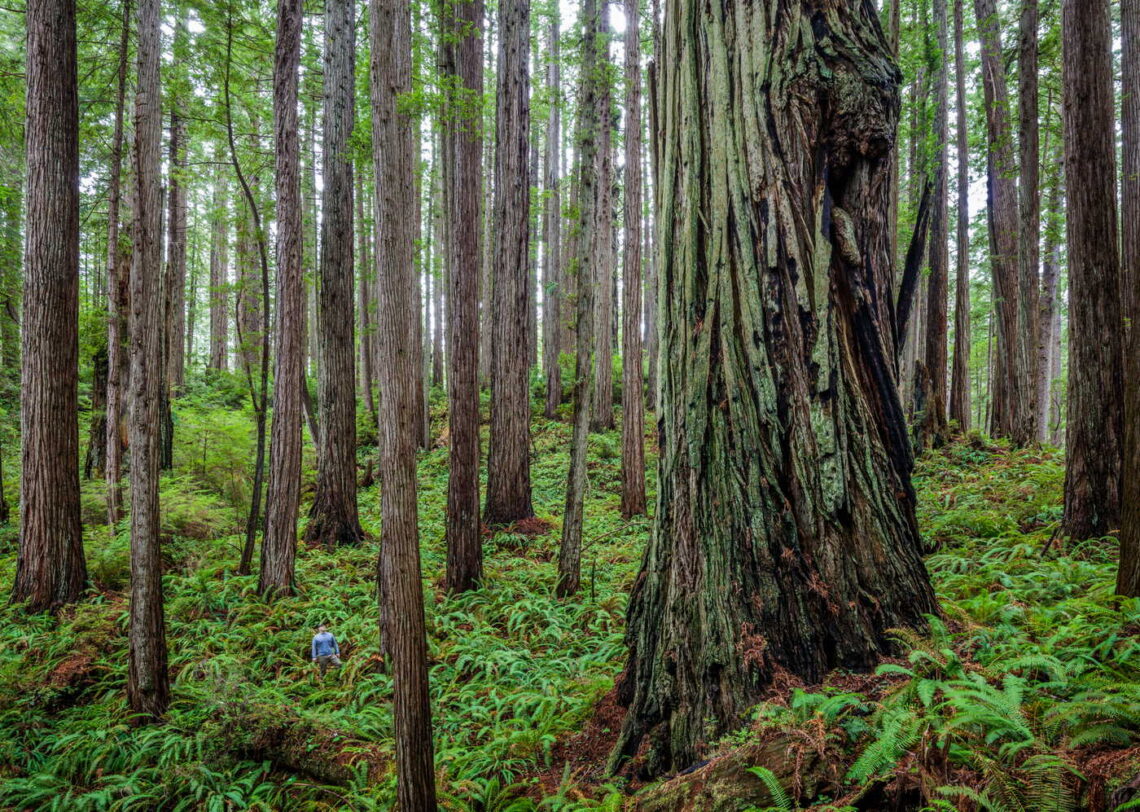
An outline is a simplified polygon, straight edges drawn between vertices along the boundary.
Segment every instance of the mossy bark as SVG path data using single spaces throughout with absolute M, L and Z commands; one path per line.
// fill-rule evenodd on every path
M 788 671 L 812 682 L 833 668 L 867 669 L 888 649 L 887 629 L 920 626 L 937 605 L 922 563 L 910 480 L 912 458 L 896 384 L 888 217 L 890 166 L 899 106 L 898 75 L 871 3 L 820 1 L 702 4 L 692 0 L 670 0 L 665 17 L 661 103 L 663 135 L 660 211 L 661 380 L 658 520 L 631 598 L 628 634 L 630 657 L 621 697 L 630 707 L 614 757 L 631 756 L 648 736 L 646 767 L 651 774 L 682 768 L 696 760 L 703 742 L 737 725 L 778 674 Z

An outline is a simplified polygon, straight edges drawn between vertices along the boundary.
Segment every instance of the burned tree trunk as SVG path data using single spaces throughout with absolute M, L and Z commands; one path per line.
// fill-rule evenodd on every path
M 892 267 L 887 219 L 900 78 L 870 3 L 766 0 L 745 6 L 669 0 L 665 17 L 661 114 L 664 131 L 660 233 L 662 313 L 661 449 L 657 523 L 631 598 L 627 639 L 631 652 L 621 694 L 630 707 L 613 758 L 631 757 L 648 737 L 644 770 L 651 774 L 686 767 L 697 758 L 701 741 L 735 727 L 781 671 L 816 682 L 831 668 L 869 669 L 889 647 L 887 629 L 920 626 L 937 605 L 921 560 L 910 475 L 913 461 L 897 390 L 889 296 Z

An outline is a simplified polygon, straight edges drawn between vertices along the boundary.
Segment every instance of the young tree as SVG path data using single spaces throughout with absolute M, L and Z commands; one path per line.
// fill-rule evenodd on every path
M 321 221 L 319 307 L 318 326 L 320 331 L 319 400 L 321 415 L 318 443 L 318 480 L 306 535 L 307 542 L 328 545 L 357 543 L 364 537 L 358 514 L 356 486 L 356 395 L 354 382 L 354 266 L 353 169 L 348 147 L 355 117 L 354 96 L 355 26 L 353 0 L 326 0 L 325 12 L 323 201 Z
M 969 242 L 969 179 L 968 112 L 966 106 L 964 42 L 963 0 L 955 0 L 954 11 L 957 132 L 957 188 L 956 265 L 954 335 L 949 412 L 950 419 L 956 422 L 959 431 L 964 432 L 970 429 L 970 384 L 969 375 L 970 337 Z
M 22 342 L 20 522 L 19 548 L 12 601 L 24 603 L 34 613 L 79 600 L 87 581 L 80 516 L 78 428 L 79 178 L 79 120 L 75 0 L 45 0 L 27 5 L 27 47 L 26 142 L 27 202 Z
M 530 413 L 528 359 L 526 349 L 528 253 L 530 190 L 528 175 L 529 119 L 529 5 L 527 0 L 499 0 L 499 43 L 494 211 L 496 236 L 493 252 L 493 301 L 491 357 L 491 407 L 485 520 L 488 525 L 504 525 L 533 515 L 529 465 L 529 423 Z
M 603 197 L 598 175 L 599 84 L 598 79 L 601 26 L 598 0 L 584 0 L 581 9 L 582 30 L 581 73 L 577 127 L 578 157 L 579 161 L 577 193 L 578 221 L 572 239 L 574 255 L 567 272 L 577 277 L 575 286 L 576 316 L 574 332 L 576 340 L 575 382 L 573 392 L 573 429 L 558 570 L 557 594 L 562 598 L 576 593 L 580 587 L 582 538 L 586 476 L 586 453 L 593 400 L 594 376 L 594 285 L 586 283 L 596 249 L 600 203 Z
M 1121 0 L 1121 66 L 1124 91 L 1121 102 L 1122 162 L 1122 270 L 1125 312 L 1128 316 L 1125 392 L 1124 454 L 1122 472 L 1122 511 L 1120 560 L 1116 586 L 1117 595 L 1140 597 L 1140 329 L 1137 325 L 1140 318 L 1140 94 L 1140 0 Z
M 137 49 L 138 76 L 135 101 L 134 196 L 135 207 L 132 263 L 130 273 L 130 352 L 129 405 L 131 564 L 131 587 L 129 641 L 128 703 L 133 712 L 153 721 L 162 715 L 170 702 L 162 586 L 162 564 L 159 531 L 159 403 L 166 379 L 162 353 L 162 211 L 161 176 L 162 106 L 159 68 L 161 49 L 160 0 L 138 0 Z
M 1112 49 L 1108 0 L 1065 0 L 1062 7 L 1065 165 L 1069 270 L 1069 367 L 1064 532 L 1075 541 L 1104 535 L 1121 525 L 1120 479 L 1123 432 L 1123 370 L 1120 289 L 1120 256 L 1117 249 L 1117 226 Z
M 415 186 L 413 178 L 413 120 L 398 107 L 400 97 L 411 92 L 411 23 L 408 3 L 398 0 L 370 0 L 372 134 L 379 238 L 377 245 L 379 324 L 380 443 L 381 535 L 380 585 L 385 648 L 392 660 L 394 729 L 396 742 L 397 804 L 400 809 L 433 812 L 436 808 L 422 582 L 416 498 L 416 354 L 409 341 L 418 309 L 413 306 Z
M 224 370 L 228 368 L 228 338 L 229 328 L 228 295 L 229 220 L 228 215 L 227 185 L 220 171 L 215 179 L 213 203 L 210 218 L 211 228 L 209 310 L 210 320 L 209 369 Z
M 560 362 L 562 322 L 561 219 L 560 171 L 561 161 L 561 107 L 560 20 L 558 3 L 550 5 L 549 55 L 547 69 L 547 87 L 549 99 L 543 186 L 545 194 L 543 220 L 543 362 L 545 385 L 544 415 L 549 419 L 555 418 L 562 399 L 562 386 Z
M 442 161 L 450 250 L 447 301 L 447 331 L 450 450 L 446 539 L 447 543 L 447 590 L 457 592 L 474 588 L 482 576 L 482 555 L 479 520 L 479 444 L 478 387 L 479 360 L 478 285 L 480 262 L 480 181 L 482 146 L 480 112 L 476 102 L 483 94 L 482 30 L 483 0 L 443 1 L 440 5 L 443 59 L 441 74 L 446 82 L 454 82 L 454 94 L 446 106 Z
M 643 365 L 641 333 L 641 304 L 642 282 L 641 268 L 642 192 L 641 188 L 640 27 L 638 0 L 625 0 L 626 31 L 625 36 L 625 158 L 623 283 L 624 303 L 623 311 L 622 454 L 622 482 L 621 513 L 626 517 L 646 513 L 644 433 Z
M 278 0 L 274 79 L 274 125 L 275 131 L 277 215 L 277 269 L 274 394 L 265 534 L 262 546 L 259 591 L 264 595 L 292 593 L 293 587 L 301 471 L 301 434 L 304 349 L 303 344 L 304 281 L 302 267 L 302 212 L 297 111 L 302 15 L 302 0 Z
M 889 628 L 921 628 L 937 605 L 919 554 L 910 446 L 895 380 L 888 225 L 889 165 L 898 108 L 897 73 L 870 3 L 757 2 L 746 7 L 668 0 L 665 18 L 662 91 L 664 129 L 660 288 L 670 296 L 662 311 L 661 453 L 657 521 L 631 600 L 627 638 L 631 655 L 618 697 L 630 707 L 613 757 L 632 756 L 649 735 L 646 768 L 651 774 L 680 769 L 695 761 L 699 741 L 738 725 L 778 672 L 789 672 L 813 683 L 834 667 L 869 669 L 889 648 Z

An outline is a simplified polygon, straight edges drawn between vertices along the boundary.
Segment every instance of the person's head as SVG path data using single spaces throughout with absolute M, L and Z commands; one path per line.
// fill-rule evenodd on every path
M 327 626 L 324 624 L 320 624 L 317 628 L 317 632 L 319 633 L 323 633 L 327 632 Z

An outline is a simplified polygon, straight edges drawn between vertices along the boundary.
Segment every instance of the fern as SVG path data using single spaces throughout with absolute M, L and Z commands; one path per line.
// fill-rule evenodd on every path
M 768 768 L 760 766 L 755 766 L 748 769 L 750 773 L 757 776 L 763 783 L 768 791 L 773 803 L 766 809 L 784 812 L 792 812 L 795 808 L 790 798 L 776 775 Z

